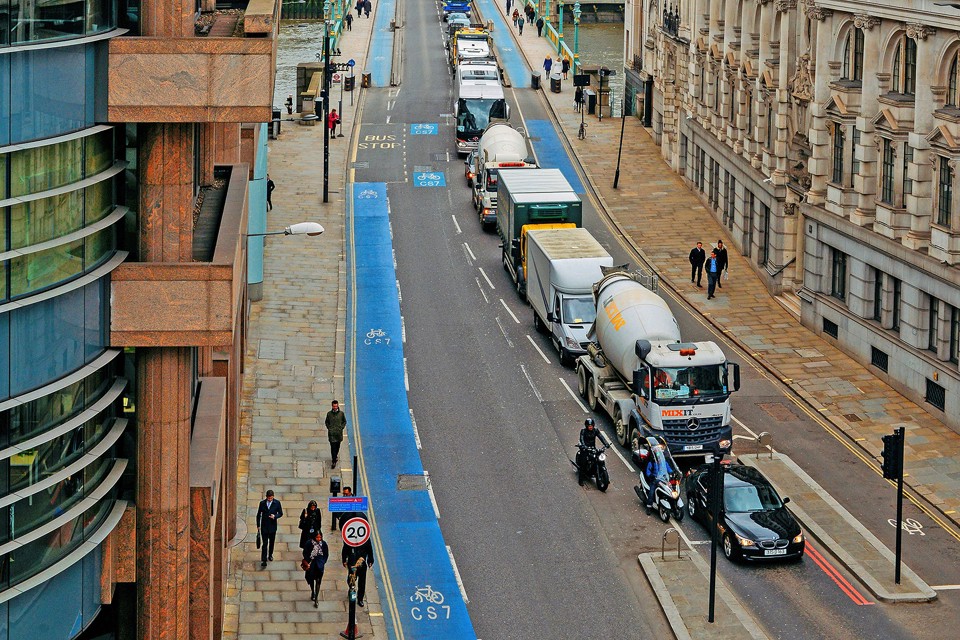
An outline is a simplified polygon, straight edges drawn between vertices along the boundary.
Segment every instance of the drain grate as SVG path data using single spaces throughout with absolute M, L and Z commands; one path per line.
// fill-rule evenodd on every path
M 429 165 L 414 165 L 413 171 L 416 173 L 423 172 L 430 172 L 434 171 L 433 166 Z
M 854 413 L 847 413 L 849 414 L 844 414 L 843 416 L 847 421 L 852 422 L 858 422 L 863 421 L 861 417 Z
M 430 480 L 429 475 L 425 472 L 422 474 L 399 474 L 397 478 L 397 489 L 401 491 L 424 491 L 429 489 L 430 485 Z
M 762 403 L 758 406 L 773 418 L 778 421 L 792 421 L 797 419 L 787 405 L 781 403 Z
M 436 162 L 448 162 L 450 158 L 450 154 L 447 152 L 442 152 L 438 153 L 432 153 L 431 158 Z

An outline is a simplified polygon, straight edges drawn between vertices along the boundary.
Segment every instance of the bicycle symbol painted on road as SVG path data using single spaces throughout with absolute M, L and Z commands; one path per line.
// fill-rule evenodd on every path
M 907 518 L 902 521 L 901 526 L 902 529 L 911 535 L 918 534 L 925 537 L 925 532 L 922 531 L 923 527 L 922 523 L 921 523 L 916 520 L 911 518 Z M 892 518 L 887 520 L 889 525 L 895 528 L 897 527 L 897 520 Z
M 438 124 L 434 123 L 416 123 L 410 125 L 410 135 L 438 135 L 439 129 Z
M 384 329 L 372 329 L 366 333 L 366 336 L 364 340 L 364 344 L 369 345 L 377 345 L 381 344 L 388 345 L 390 344 L 390 339 Z
M 452 606 L 448 605 L 443 605 L 444 597 L 442 593 L 433 589 L 429 584 L 423 587 L 418 585 L 415 592 L 410 598 L 411 602 L 416 604 L 410 608 L 410 614 L 413 619 L 417 621 L 434 621 L 440 619 L 450 619 Z
M 445 175 L 441 172 L 419 172 L 414 174 L 414 187 L 440 187 L 445 186 Z
M 410 597 L 410 601 L 413 602 L 423 603 L 425 602 L 439 605 L 444 602 L 444 597 L 442 593 L 433 589 L 429 584 L 423 587 L 418 586 L 414 594 Z
M 374 190 L 368 189 L 364 189 L 358 194 L 357 199 L 377 199 L 380 195 Z

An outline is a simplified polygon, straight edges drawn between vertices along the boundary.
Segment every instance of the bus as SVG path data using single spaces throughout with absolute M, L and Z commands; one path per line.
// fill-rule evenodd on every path
M 478 147 L 480 137 L 491 122 L 509 120 L 510 109 L 505 100 L 502 87 L 498 84 L 484 84 L 464 83 L 459 86 L 459 95 L 454 108 L 454 114 L 456 118 L 456 141 L 458 155 L 465 155 Z

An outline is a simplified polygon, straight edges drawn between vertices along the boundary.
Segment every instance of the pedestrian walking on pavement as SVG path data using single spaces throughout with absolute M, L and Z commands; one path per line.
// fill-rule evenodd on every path
M 579 113 L 583 107 L 584 96 L 583 87 L 577 86 L 574 93 L 575 111 Z
M 364 517 L 361 512 L 341 512 L 336 514 L 332 514 L 330 531 L 335 531 L 338 527 L 342 529 L 344 523 L 355 517 Z M 343 497 L 350 497 L 353 495 L 351 487 L 345 486 L 342 493 Z
M 352 27 L 353 17 L 352 13 L 348 12 L 346 13 L 345 19 L 348 31 L 352 31 Z
M 334 467 L 338 461 L 339 450 L 341 445 L 346 424 L 345 414 L 339 408 L 339 404 L 337 400 L 333 400 L 331 404 L 331 410 L 327 412 L 325 420 L 325 425 L 327 429 L 332 461 L 332 467 Z
M 329 131 L 331 140 L 336 138 L 336 127 L 340 124 L 341 120 L 339 115 L 335 109 L 331 109 L 331 110 L 328 116 L 328 120 L 327 124 Z
M 314 538 L 314 534 L 321 529 L 321 512 L 318 507 L 317 500 L 310 500 L 307 506 L 301 513 L 298 527 L 301 531 L 299 546 L 302 549 L 306 543 Z
M 267 174 L 266 191 L 267 206 L 268 210 L 272 210 L 272 193 L 275 188 L 275 183 L 271 179 L 269 174 Z
M 708 300 L 713 299 L 720 272 L 718 266 L 718 261 L 716 251 L 713 250 L 706 262 L 706 268 L 708 280 Z
M 542 17 L 539 17 L 536 21 L 536 25 L 538 33 L 538 37 L 542 37 L 542 35 L 543 29 L 545 25 L 544 21 Z
M 368 539 L 365 543 L 357 547 L 353 547 L 346 545 L 343 546 L 341 556 L 343 566 L 348 569 L 347 583 L 349 587 L 351 580 L 351 574 L 355 573 L 356 578 L 357 598 L 356 602 L 358 606 L 363 607 L 364 603 L 367 567 L 372 567 L 374 563 L 374 557 L 372 549 L 372 545 Z
M 562 60 L 562 72 L 564 80 L 568 79 L 568 74 L 570 67 L 570 61 L 568 57 L 564 56 Z
M 695 283 L 697 287 L 702 288 L 702 280 L 703 266 L 706 260 L 706 255 L 701 242 L 697 242 L 695 247 L 690 251 L 689 258 L 691 265 L 691 283 Z
M 369 18 L 372 9 L 372 5 L 371 0 L 364 0 L 363 5 L 364 14 L 365 18 Z
M 526 21 L 529 25 L 533 23 L 533 17 L 534 11 L 531 5 L 527 5 L 525 8 Z
M 273 561 L 273 554 L 277 529 L 277 522 L 283 515 L 282 507 L 280 501 L 275 499 L 273 490 L 268 490 L 265 495 L 265 499 L 260 502 L 256 516 L 256 523 L 258 534 L 262 536 L 261 559 L 261 568 L 266 567 L 268 561 Z
M 524 26 L 524 20 L 520 19 L 517 24 L 518 31 L 519 35 L 522 35 Z
M 311 588 L 311 598 L 316 609 L 318 605 L 318 599 L 326 562 L 329 556 L 328 544 L 323 540 L 322 531 L 317 530 L 312 540 L 308 540 L 303 547 L 303 558 L 301 566 L 305 573 L 305 579 Z
M 520 16 L 518 9 L 514 8 L 512 15 L 512 19 L 515 26 L 516 27 L 519 21 L 519 14 Z
M 506 14 L 510 16 L 510 11 L 512 4 L 512 0 L 506 0 Z
M 553 61 L 550 55 L 547 55 L 544 60 L 543 67 L 545 71 L 545 75 L 549 78 L 550 73 L 553 63 Z
M 728 277 L 729 269 L 728 255 L 727 250 L 724 246 L 722 240 L 718 240 L 716 250 L 718 266 L 718 271 L 717 286 L 722 288 L 721 277 L 725 272 L 726 277 Z
M 356 7 L 356 11 L 358 18 L 359 18 L 362 13 L 364 5 L 364 0 L 357 0 Z

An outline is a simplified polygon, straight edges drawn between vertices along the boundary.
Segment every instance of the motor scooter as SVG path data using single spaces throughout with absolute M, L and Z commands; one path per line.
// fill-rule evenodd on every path
M 609 445 L 604 446 L 601 448 L 577 445 L 580 452 L 577 456 L 577 462 L 572 462 L 577 469 L 578 481 L 581 487 L 584 481 L 593 477 L 597 487 L 601 492 L 605 492 L 609 486 L 610 480 L 606 465 L 606 457 L 605 452 Z
M 632 456 L 640 470 L 640 484 L 633 488 L 646 507 L 648 514 L 655 509 L 664 523 L 668 522 L 672 515 L 677 522 L 683 521 L 684 505 L 681 488 L 682 475 L 673 459 L 663 438 L 647 437 L 645 441 L 634 441 Z M 648 497 L 653 486 L 653 507 L 649 506 Z

